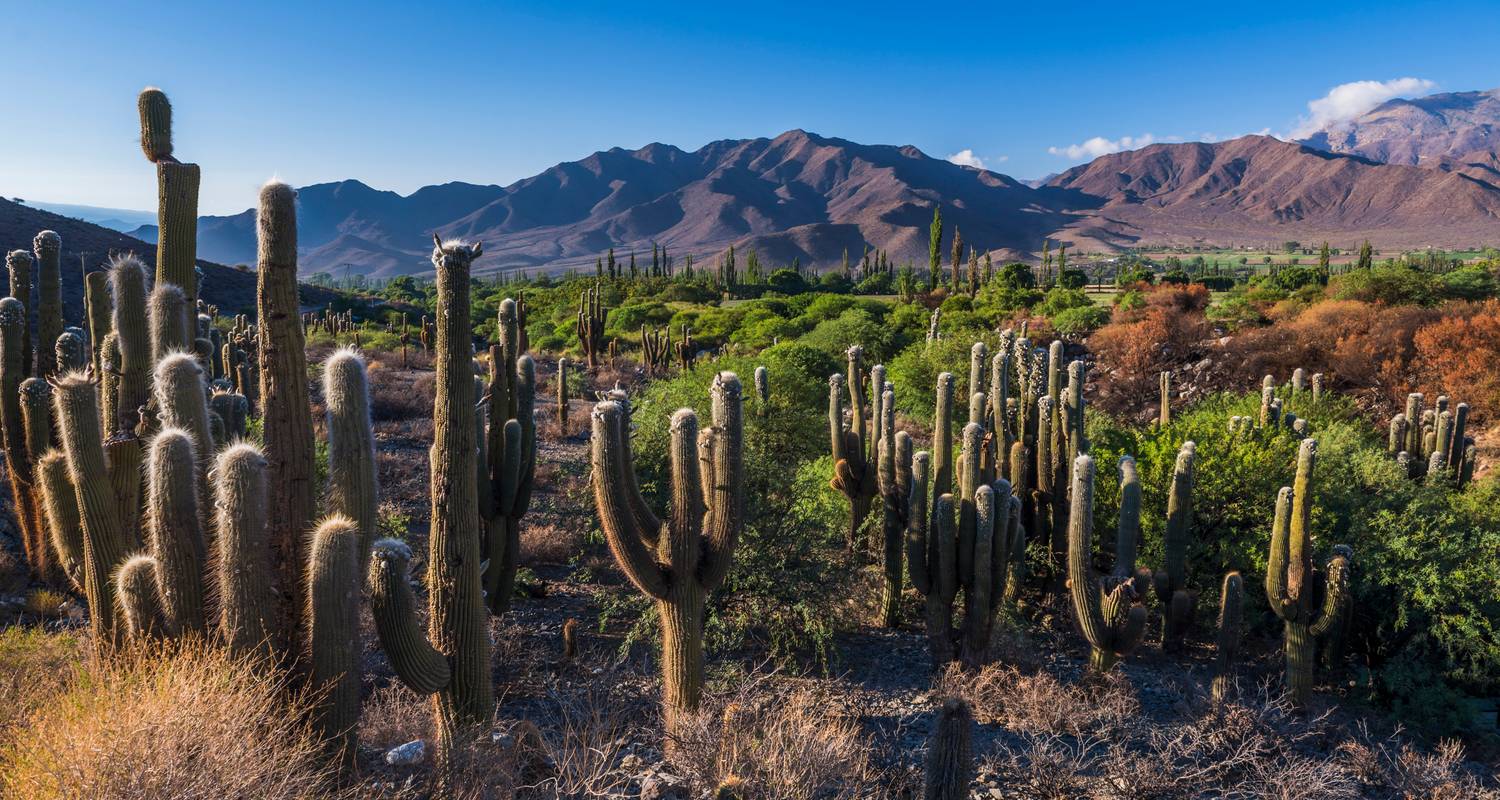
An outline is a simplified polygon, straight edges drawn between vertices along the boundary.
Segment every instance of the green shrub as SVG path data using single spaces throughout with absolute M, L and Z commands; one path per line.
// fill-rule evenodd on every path
M 1052 316 L 1051 321 L 1054 329 L 1060 334 L 1073 335 L 1079 335 L 1088 333 L 1108 323 L 1111 316 L 1109 310 L 1098 306 L 1091 305 L 1082 307 L 1075 307 L 1064 310 Z

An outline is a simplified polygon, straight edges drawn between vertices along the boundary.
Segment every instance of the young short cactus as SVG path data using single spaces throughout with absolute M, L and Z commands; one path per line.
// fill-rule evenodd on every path
M 126 560 L 115 574 L 113 592 L 117 598 L 123 639 L 133 642 L 142 642 L 160 635 L 162 631 L 161 613 L 157 583 L 158 563 L 153 557 L 143 554 L 138 554 Z
M 1161 371 L 1159 384 L 1159 406 L 1157 423 L 1158 427 L 1166 428 L 1171 422 L 1171 383 L 1172 375 L 1171 371 Z
M 848 428 L 844 426 L 843 390 L 846 380 L 836 373 L 830 377 L 828 416 L 834 472 L 830 485 L 845 496 L 850 506 L 850 518 L 845 544 L 852 550 L 858 541 L 858 534 L 868 515 L 877 489 L 877 460 L 866 397 L 865 378 L 862 367 L 862 348 L 855 344 L 847 350 L 847 378 L 850 418 Z M 878 423 L 884 380 L 881 376 L 876 382 L 875 415 Z M 883 368 L 877 368 L 883 377 Z
M 768 369 L 764 366 L 757 366 L 752 374 L 756 400 L 756 412 L 758 416 L 764 417 L 768 413 L 770 405 L 770 391 Z M 883 387 L 876 387 L 877 390 L 883 390 Z
M 973 717 L 967 703 L 959 699 L 951 698 L 945 701 L 935 718 L 929 738 L 926 758 L 923 800 L 966 800 L 970 795 L 970 785 L 973 775 L 972 737 Z
M 1217 630 L 1216 653 L 1211 689 L 1212 700 L 1216 703 L 1221 703 L 1229 697 L 1234 685 L 1233 670 L 1241 639 L 1244 596 L 1243 578 L 1237 571 L 1227 573 L 1222 583 Z
M 432 258 L 437 271 L 436 377 L 437 391 L 434 407 L 434 443 L 430 452 L 432 516 L 427 576 L 429 616 L 428 635 L 421 635 L 415 614 L 415 602 L 405 576 L 410 552 L 400 543 L 385 539 L 375 544 L 369 575 L 372 611 L 380 641 L 399 678 L 418 694 L 437 694 L 433 704 L 437 725 L 437 782 L 440 795 L 452 779 L 454 738 L 460 726 L 481 724 L 493 713 L 493 690 L 490 677 L 490 648 L 481 573 L 481 541 L 484 531 L 479 514 L 477 418 L 470 336 L 470 273 L 472 262 L 482 254 L 482 245 L 436 241 Z M 296 316 L 288 317 L 301 333 Z
M 713 426 L 700 432 L 696 415 L 690 408 L 677 411 L 671 420 L 671 518 L 664 524 L 654 516 L 636 488 L 623 406 L 609 399 L 596 405 L 592 415 L 593 438 L 592 459 L 594 493 L 603 528 L 611 550 L 625 575 L 642 593 L 656 601 L 662 630 L 663 703 L 670 745 L 687 715 L 699 707 L 703 685 L 703 613 L 707 594 L 720 585 L 728 573 L 743 522 L 742 401 L 740 380 L 732 372 L 717 373 L 711 388 Z
M 558 359 L 555 381 L 556 399 L 556 416 L 560 437 L 566 438 L 568 434 L 568 428 L 570 405 L 570 400 L 567 382 L 568 378 L 568 361 L 564 356 Z
M 357 734 L 361 689 L 360 650 L 358 641 L 360 614 L 359 607 L 362 572 L 360 554 L 366 545 L 360 524 L 340 513 L 323 520 L 313 533 L 307 566 L 309 682 L 312 689 L 319 692 L 312 716 L 314 726 L 329 748 L 346 767 L 353 767 L 357 754 Z
M 1178 650 L 1192 623 L 1197 594 L 1186 587 L 1186 556 L 1192 529 L 1194 467 L 1196 456 L 1196 445 L 1190 441 L 1182 445 L 1176 459 L 1168 501 L 1166 530 L 1163 539 L 1164 567 L 1153 575 L 1153 583 L 1157 599 L 1164 609 L 1162 648 L 1167 651 Z
M 1095 672 L 1105 673 L 1122 657 L 1129 654 L 1140 641 L 1146 625 L 1146 609 L 1135 602 L 1137 594 L 1133 581 L 1112 575 L 1103 579 L 1095 575 L 1092 566 L 1093 499 L 1095 468 L 1093 458 L 1082 454 L 1074 462 L 1068 535 L 1068 584 L 1079 626 L 1091 648 L 1090 665 Z M 1121 501 L 1123 517 L 1127 514 L 1138 515 L 1138 510 L 1131 512 L 1130 506 L 1138 506 L 1140 499 L 1139 482 L 1133 480 L 1134 470 L 1122 469 Z
M 1310 698 L 1314 680 L 1317 637 L 1323 635 L 1340 617 L 1343 605 L 1349 602 L 1347 579 L 1350 559 L 1345 552 L 1336 552 L 1323 572 L 1313 567 L 1311 534 L 1312 480 L 1317 448 L 1316 439 L 1305 439 L 1300 446 L 1294 487 L 1283 487 L 1277 496 L 1265 588 L 1271 609 L 1285 621 L 1285 647 L 1288 697 L 1295 706 L 1305 706 Z

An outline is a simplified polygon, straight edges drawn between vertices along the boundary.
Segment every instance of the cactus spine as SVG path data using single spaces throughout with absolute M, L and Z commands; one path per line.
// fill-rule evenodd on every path
M 322 520 L 312 537 L 307 573 L 309 607 L 307 613 L 311 687 L 320 694 L 313 712 L 313 723 L 331 750 L 346 767 L 353 767 L 357 754 L 357 732 L 361 689 L 360 650 L 358 645 L 360 589 L 363 569 L 359 556 L 366 545 L 360 524 L 340 513 Z
M 297 281 L 297 242 L 295 192 L 286 184 L 273 181 L 262 187 L 257 218 L 258 236 L 257 296 L 260 373 L 259 395 L 263 417 L 264 455 L 268 464 L 268 496 L 276 500 L 279 512 L 268 519 L 267 532 L 280 591 L 274 644 L 277 654 L 290 658 L 300 648 L 306 605 L 304 594 L 305 533 L 312 525 L 314 509 L 314 440 L 309 410 L 304 334 L 300 321 Z
M 608 544 L 623 572 L 642 593 L 656 601 L 662 629 L 663 702 L 670 746 L 686 715 L 699 707 L 703 683 L 703 614 L 707 594 L 721 584 L 729 569 L 743 521 L 742 401 L 740 380 L 732 372 L 718 372 L 711 388 L 713 425 L 700 434 L 696 414 L 690 409 L 678 409 L 671 421 L 671 516 L 665 524 L 657 520 L 635 488 L 623 406 L 617 401 L 600 402 L 592 412 L 593 444 L 592 455 L 594 494 Z
M 973 774 L 972 747 L 973 717 L 968 705 L 960 699 L 948 699 L 944 703 L 933 723 L 928 745 L 923 796 L 924 800 L 966 800 L 970 795 L 969 789 Z
M 497 615 L 507 611 L 514 588 L 519 542 L 520 521 L 530 507 L 536 453 L 534 421 L 535 369 L 533 358 L 525 353 L 517 302 L 507 297 L 500 304 L 498 315 L 499 342 L 491 347 L 492 380 L 489 387 L 487 439 L 484 444 L 485 472 L 479 488 L 481 519 L 487 531 L 481 544 L 483 556 L 488 563 L 483 578 L 488 608 Z
M 1093 497 L 1095 470 L 1093 459 L 1085 453 L 1074 462 L 1068 534 L 1068 584 L 1079 626 L 1091 647 L 1090 667 L 1098 673 L 1106 672 L 1138 644 L 1145 629 L 1146 609 L 1135 602 L 1136 594 L 1133 582 L 1114 575 L 1103 579 L 1094 574 L 1092 564 Z M 1125 469 L 1122 458 L 1121 515 L 1139 518 L 1140 489 L 1133 469 Z
M 175 285 L 183 292 L 186 308 L 195 309 L 197 300 L 196 239 L 198 197 L 201 174 L 198 165 L 182 163 L 173 156 L 171 133 L 171 107 L 166 95 L 159 89 L 148 87 L 138 96 L 138 108 L 140 113 L 142 150 L 148 160 L 156 165 L 158 180 L 158 233 L 156 283 Z M 191 340 L 177 345 L 191 346 Z
M 1316 637 L 1323 635 L 1341 616 L 1343 605 L 1349 602 L 1347 583 L 1349 557 L 1343 552 L 1336 552 L 1324 571 L 1314 570 L 1311 549 L 1312 472 L 1315 464 L 1317 444 L 1315 439 L 1304 439 L 1300 446 L 1294 488 L 1282 487 L 1277 498 L 1266 581 L 1267 599 L 1273 611 L 1284 620 L 1288 697 L 1295 706 L 1305 706 L 1311 696 L 1316 658 Z
M 1164 608 L 1162 646 L 1165 651 L 1178 650 L 1191 625 L 1197 595 L 1188 589 L 1186 583 L 1186 558 L 1191 531 L 1193 510 L 1192 499 L 1196 450 L 1195 444 L 1190 441 L 1182 445 L 1176 458 L 1168 502 L 1168 516 L 1163 542 L 1164 568 L 1154 574 L 1153 581 L 1157 598 Z
M 327 413 L 328 459 L 328 509 L 331 514 L 342 515 L 358 527 L 358 563 L 362 571 L 368 563 L 378 528 L 378 493 L 376 459 L 365 361 L 358 351 L 343 347 L 330 356 L 324 364 L 323 392 Z
M 470 268 L 483 246 L 452 242 L 444 244 L 436 239 L 432 258 L 437 271 L 436 377 L 437 391 L 434 408 L 434 443 L 430 451 L 432 520 L 427 571 L 429 626 L 426 638 L 419 633 L 411 590 L 406 584 L 407 553 L 403 545 L 385 540 L 376 544 L 370 571 L 372 611 L 381 643 L 399 677 L 418 694 L 435 694 L 433 704 L 436 726 L 439 795 L 452 779 L 454 738 L 460 726 L 476 725 L 488 720 L 493 710 L 493 689 L 490 682 L 490 647 L 480 570 L 482 530 L 478 504 L 478 427 L 470 337 Z M 290 321 L 301 331 L 294 314 Z
M 1233 670 L 1241 639 L 1244 596 L 1243 580 L 1239 572 L 1231 571 L 1224 578 L 1221 590 L 1217 632 L 1216 656 L 1211 687 L 1212 700 L 1217 704 L 1227 699 L 1233 686 Z

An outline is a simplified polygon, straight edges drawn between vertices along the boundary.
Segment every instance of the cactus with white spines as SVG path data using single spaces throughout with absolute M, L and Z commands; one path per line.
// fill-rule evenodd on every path
M 1093 458 L 1085 454 L 1076 459 L 1073 471 L 1068 540 L 1068 584 L 1078 625 L 1091 648 L 1090 666 L 1096 673 L 1106 672 L 1138 645 L 1145 630 L 1147 614 L 1145 608 L 1138 603 L 1134 581 L 1112 575 L 1101 578 L 1094 573 L 1092 566 L 1093 501 L 1095 470 Z M 1122 471 L 1121 505 L 1140 503 L 1139 483 L 1132 487 L 1126 483 L 1134 473 Z

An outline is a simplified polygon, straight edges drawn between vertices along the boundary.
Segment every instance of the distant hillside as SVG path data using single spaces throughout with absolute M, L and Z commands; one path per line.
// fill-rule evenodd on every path
M 1098 250 L 1150 243 L 1259 244 L 1291 238 L 1325 238 L 1339 243 L 1368 238 L 1386 247 L 1462 246 L 1500 242 L 1500 161 L 1484 153 L 1429 169 L 1254 135 L 1219 143 L 1164 144 L 1105 156 L 1047 179 L 1031 183 L 929 157 L 913 146 L 869 145 L 793 130 L 771 139 L 721 140 L 690 152 L 664 144 L 599 152 L 505 187 L 457 183 L 428 186 L 406 197 L 352 180 L 299 189 L 299 240 L 303 273 L 362 274 L 378 277 L 429 272 L 428 249 L 432 232 L 484 241 L 480 272 L 505 268 L 588 269 L 607 248 L 648 257 L 654 242 L 677 255 L 711 259 L 731 245 L 754 248 L 767 263 L 831 266 L 868 248 L 887 250 L 896 262 L 927 263 L 928 229 L 934 207 L 941 205 L 948 232 L 961 229 L 965 242 L 1000 259 L 1035 257 L 1049 238 Z M 200 255 L 224 263 L 248 263 L 255 257 L 254 214 L 200 219 Z M 1433 139 L 1433 152 L 1460 149 L 1478 141 L 1478 129 Z M 1474 123 L 1488 113 L 1493 99 L 1469 101 L 1466 119 Z M 1409 152 L 1391 143 L 1382 158 Z M 135 234 L 152 241 L 156 232 L 148 225 Z
M 83 270 L 95 271 L 104 267 L 110 254 L 134 252 L 149 265 L 154 264 L 155 246 L 112 230 L 76 219 L 0 199 L 0 249 L 6 252 L 16 249 L 31 251 L 34 235 L 43 230 L 54 230 L 61 236 L 63 248 L 62 265 L 64 315 L 69 325 L 83 325 Z M 243 271 L 200 259 L 198 263 L 204 270 L 203 297 L 208 302 L 216 305 L 226 314 L 255 313 L 256 274 L 252 271 Z M 323 305 L 333 296 L 325 290 L 304 285 L 301 290 L 303 304 Z M 0 268 L 0 287 L 9 292 L 8 276 Z
M 1330 152 L 1358 155 L 1383 163 L 1453 168 L 1472 162 L 1492 162 L 1500 151 L 1500 88 L 1486 91 L 1443 93 L 1412 99 L 1393 99 L 1350 121 L 1340 123 L 1305 140 L 1306 144 Z
M 1334 154 L 1264 136 L 1249 136 L 1220 143 L 1161 144 L 1105 156 L 1061 174 L 1048 184 L 1101 200 L 1101 205 L 1056 234 L 1063 239 L 1107 245 L 1203 241 L 1224 244 L 1250 244 L 1285 239 L 1326 240 L 1346 244 L 1365 238 L 1393 247 L 1447 246 L 1500 240 L 1500 188 L 1468 176 L 1419 167 L 1383 164 L 1361 157 Z

